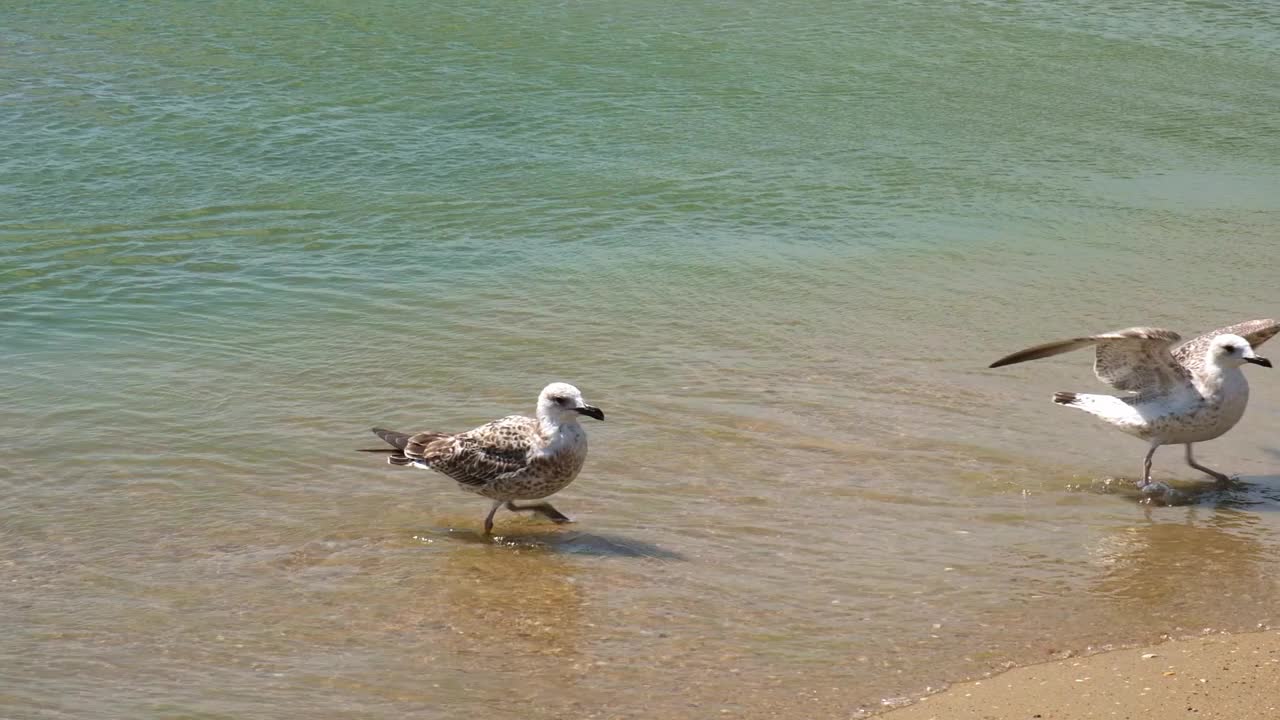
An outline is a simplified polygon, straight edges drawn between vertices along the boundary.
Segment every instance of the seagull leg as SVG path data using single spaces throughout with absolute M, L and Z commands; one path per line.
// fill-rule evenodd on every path
M 495 501 L 490 511 L 485 519 L 484 526 L 484 535 L 489 535 L 492 533 L 493 525 L 493 519 L 497 511 L 503 505 L 503 501 Z
M 514 512 L 523 511 L 532 511 L 540 514 L 558 524 L 572 523 L 572 519 L 559 511 L 549 503 L 545 502 L 523 506 L 517 505 L 512 501 L 508 501 L 506 504 L 507 509 Z
M 1153 443 L 1150 448 L 1144 459 L 1143 472 L 1143 477 L 1139 484 L 1139 489 L 1144 489 L 1151 484 L 1151 471 L 1152 461 L 1154 453 L 1160 444 Z
M 1188 465 L 1213 477 L 1222 486 L 1229 485 L 1231 481 L 1230 477 L 1226 475 L 1199 464 L 1195 461 L 1192 452 L 1192 444 L 1188 442 L 1185 446 L 1186 452 L 1186 460 Z

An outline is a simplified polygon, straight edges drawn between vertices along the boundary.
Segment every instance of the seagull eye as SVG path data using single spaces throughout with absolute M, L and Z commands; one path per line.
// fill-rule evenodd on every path
M 1236 346 L 1228 344 L 1230 345 L 1224 345 L 1223 350 L 1229 354 L 1234 354 L 1236 351 Z
M 559 396 L 554 398 L 555 402 L 560 405 L 566 405 L 568 402 L 568 398 L 563 396 Z

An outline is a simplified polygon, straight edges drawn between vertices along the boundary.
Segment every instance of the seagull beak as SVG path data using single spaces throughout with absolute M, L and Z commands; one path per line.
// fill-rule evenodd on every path
M 574 409 L 577 413 L 591 417 L 601 421 L 604 420 L 604 412 L 597 407 L 586 405 Z
M 1266 358 L 1260 357 L 1254 357 L 1246 358 L 1245 361 L 1251 363 L 1259 365 L 1268 368 L 1273 368 L 1271 361 Z

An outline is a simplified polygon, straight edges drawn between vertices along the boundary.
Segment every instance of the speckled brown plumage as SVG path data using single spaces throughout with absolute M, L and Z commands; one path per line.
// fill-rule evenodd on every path
M 373 432 L 395 448 L 387 460 L 394 465 L 408 465 L 437 471 L 456 481 L 460 488 L 496 501 L 486 523 L 486 533 L 491 531 L 493 512 L 504 503 L 510 510 L 534 510 L 558 522 L 567 522 L 568 518 L 545 502 L 528 506 L 514 505 L 515 500 L 539 500 L 560 491 L 574 480 L 584 465 L 588 448 L 586 434 L 577 421 L 579 414 L 603 419 L 603 412 L 584 403 L 577 388 L 563 383 L 554 383 L 545 388 L 539 398 L 536 417 L 512 415 L 487 423 L 467 432 L 453 434 L 430 431 L 408 434 L 375 428 Z

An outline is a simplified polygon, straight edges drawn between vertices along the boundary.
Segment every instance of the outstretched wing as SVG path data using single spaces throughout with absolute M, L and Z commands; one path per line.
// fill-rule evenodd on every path
M 434 433 L 421 433 L 410 438 L 404 452 L 411 461 L 421 462 L 463 484 L 479 487 L 488 484 L 499 476 L 525 469 L 537 438 L 537 421 L 523 416 L 509 416 L 457 435 L 441 435 Z
M 1170 346 L 1182 339 L 1176 332 L 1158 328 L 1134 327 L 1090 336 L 1075 338 L 1043 344 L 1014 353 L 991 364 L 992 368 L 1043 358 L 1090 346 L 1095 346 L 1094 374 L 1102 381 L 1120 390 L 1138 393 L 1162 392 L 1189 381 L 1189 372 L 1171 355 Z
M 1193 371 L 1198 371 L 1203 367 L 1204 357 L 1213 339 L 1221 334 L 1234 334 L 1245 338 L 1255 350 L 1263 343 L 1280 333 L 1280 320 L 1272 319 L 1256 319 L 1232 325 L 1199 335 L 1174 349 L 1173 354 L 1176 360 Z

